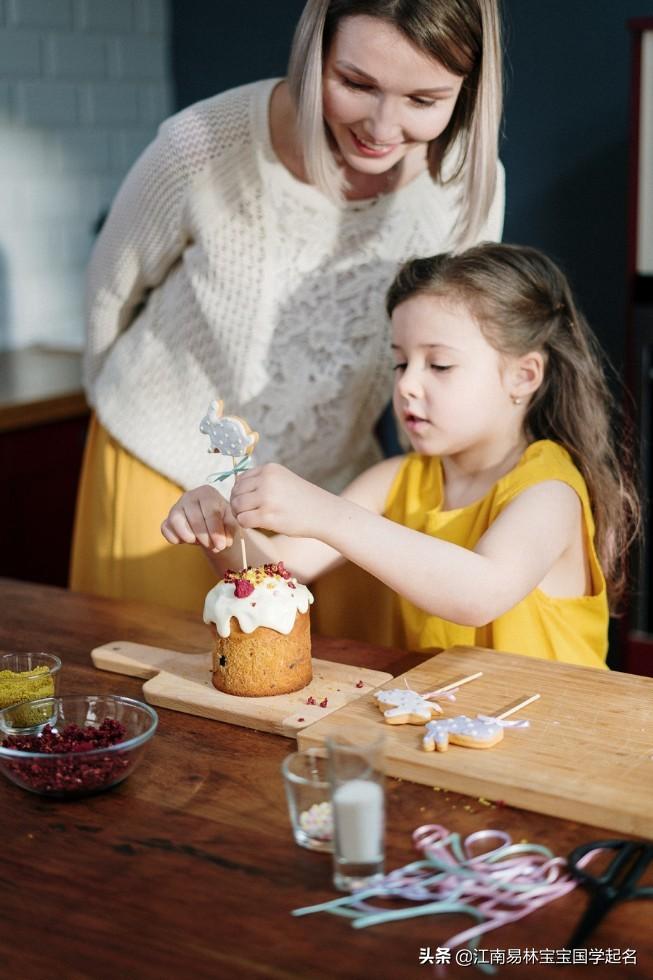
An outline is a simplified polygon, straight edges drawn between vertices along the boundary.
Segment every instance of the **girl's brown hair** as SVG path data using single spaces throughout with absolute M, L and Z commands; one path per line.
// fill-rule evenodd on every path
M 328 142 L 322 107 L 322 79 L 323 65 L 338 27 L 346 17 L 361 16 L 375 17 L 393 25 L 418 49 L 439 62 L 452 73 L 465 78 L 451 119 L 444 133 L 430 144 L 428 155 L 429 170 L 434 181 L 444 183 L 443 162 L 449 152 L 451 161 L 445 181 L 461 179 L 463 205 L 459 225 L 456 231 L 456 243 L 459 248 L 478 239 L 496 192 L 498 139 L 502 107 L 502 49 L 498 0 L 308 0 L 295 32 L 288 70 L 289 87 L 297 108 L 298 126 L 307 172 L 311 180 L 333 199 L 342 197 L 342 181 Z
M 469 249 L 457 255 L 446 253 L 405 263 L 389 289 L 386 306 L 389 317 L 397 305 L 417 293 L 447 295 L 471 310 L 489 343 L 505 355 L 519 357 L 531 351 L 541 351 L 545 361 L 544 380 L 531 399 L 524 420 L 528 440 L 551 439 L 567 449 L 588 486 L 596 530 L 596 547 L 605 575 L 613 612 L 625 588 L 628 549 L 640 530 L 640 505 L 635 483 L 631 432 L 625 416 L 619 409 L 605 376 L 608 362 L 596 338 L 574 300 L 569 283 L 555 263 L 534 248 L 487 243 Z

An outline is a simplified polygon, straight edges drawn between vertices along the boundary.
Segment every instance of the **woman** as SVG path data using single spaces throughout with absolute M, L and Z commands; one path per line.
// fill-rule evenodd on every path
M 260 435 L 256 461 L 276 460 L 334 492 L 380 456 L 372 430 L 392 390 L 383 297 L 400 260 L 501 235 L 504 179 L 496 156 L 501 97 L 501 51 L 496 0 L 309 0 L 296 29 L 287 80 L 268 80 L 235 89 L 187 108 L 167 122 L 126 178 L 97 243 L 89 268 L 86 390 L 94 413 L 80 489 L 71 578 L 72 588 L 198 610 L 214 576 L 193 548 L 175 550 L 160 545 L 159 524 L 182 490 L 207 479 L 206 441 L 197 428 L 211 398 L 223 398 L 228 413 L 242 415 Z M 343 629 L 337 620 L 317 626 L 335 633 Z

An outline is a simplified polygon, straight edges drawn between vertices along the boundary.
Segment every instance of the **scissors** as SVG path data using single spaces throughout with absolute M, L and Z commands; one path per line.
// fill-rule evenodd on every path
M 653 898 L 653 887 L 636 887 L 639 881 L 653 859 L 653 844 L 619 839 L 588 842 L 574 849 L 567 858 L 570 873 L 593 891 L 594 895 L 565 948 L 572 949 L 584 946 L 589 936 L 616 903 L 632 899 Z M 583 860 L 590 852 L 602 850 L 614 851 L 614 856 L 601 876 L 593 875 L 583 867 L 589 862 Z

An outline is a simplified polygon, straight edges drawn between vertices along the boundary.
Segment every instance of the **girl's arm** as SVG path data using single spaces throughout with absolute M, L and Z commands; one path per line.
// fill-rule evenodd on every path
M 311 536 L 300 537 L 284 534 L 266 535 L 255 529 L 239 525 L 228 502 L 213 486 L 205 485 L 185 493 L 170 511 L 161 528 L 164 537 L 171 543 L 201 544 L 218 575 L 222 576 L 228 568 L 240 568 L 242 564 L 240 536 L 245 538 L 248 565 L 282 561 L 290 571 L 303 581 L 311 581 L 342 562 L 343 558 L 336 548 Z M 383 511 L 390 486 L 404 458 L 398 457 L 376 465 L 355 479 L 343 492 L 342 499 L 379 514 Z M 246 476 L 263 471 L 289 477 L 294 486 L 284 502 L 289 510 L 313 506 L 312 499 L 340 499 L 298 477 L 281 467 L 271 464 L 263 469 L 248 471 Z M 239 477 L 232 493 L 232 502 L 237 493 L 243 477 Z M 277 489 L 282 493 L 281 481 L 277 481 Z
M 239 477 L 230 500 L 239 525 L 246 528 L 263 527 L 290 535 L 316 538 L 341 555 L 358 564 L 427 613 L 464 625 L 481 626 L 495 619 L 529 594 L 573 545 L 581 529 L 581 504 L 575 492 L 563 482 L 549 481 L 527 489 L 510 503 L 479 541 L 473 551 L 405 527 L 379 515 L 381 508 L 368 509 L 352 494 L 338 498 L 272 463 Z

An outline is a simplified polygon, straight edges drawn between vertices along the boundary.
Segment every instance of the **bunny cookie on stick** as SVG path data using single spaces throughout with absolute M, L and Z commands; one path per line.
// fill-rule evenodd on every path
M 447 751 L 450 743 L 472 748 L 491 748 L 504 738 L 504 728 L 529 728 L 529 721 L 503 721 L 506 717 L 536 700 L 540 698 L 540 694 L 535 694 L 510 706 L 498 715 L 494 716 L 478 715 L 474 718 L 462 715 L 454 718 L 428 722 L 422 741 L 422 748 L 426 751 Z
M 436 699 L 443 698 L 454 702 L 458 689 L 465 684 L 482 676 L 482 672 L 477 672 L 432 691 L 420 694 L 408 688 L 388 689 L 380 691 L 375 694 L 377 705 L 382 712 L 386 723 L 395 725 L 406 724 L 422 725 L 431 720 L 437 714 L 441 714 L 443 710 Z
M 210 453 L 232 456 L 232 469 L 210 476 L 210 482 L 222 481 L 243 471 L 250 465 L 250 458 L 259 438 L 259 434 L 251 428 L 245 420 L 238 416 L 223 415 L 223 400 L 215 400 L 210 403 L 206 414 L 200 424 L 200 431 L 210 437 Z M 243 569 L 248 567 L 244 538 L 241 536 L 240 540 Z
M 200 424 L 200 431 L 209 436 L 211 445 L 209 452 L 228 455 L 233 458 L 250 456 L 259 439 L 259 434 L 251 429 L 247 422 L 238 416 L 223 415 L 223 400 L 214 400 L 210 404 L 206 414 Z

